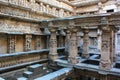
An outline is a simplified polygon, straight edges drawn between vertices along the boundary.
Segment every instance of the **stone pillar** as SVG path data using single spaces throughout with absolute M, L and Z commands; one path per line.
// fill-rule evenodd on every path
M 100 50 L 101 54 L 100 65 L 99 64 L 100 69 L 104 70 L 108 70 L 111 69 L 112 65 L 111 61 L 110 57 L 111 59 L 111 51 L 110 53 L 111 49 L 110 51 L 111 47 L 110 49 L 111 44 L 110 46 L 111 42 L 111 32 L 112 32 L 109 27 L 104 27 L 103 26 L 102 31 L 101 40 L 102 38 L 101 45 L 101 52 Z
M 68 51 L 69 49 L 69 54 L 68 61 L 69 63 L 74 64 L 78 63 L 79 59 L 78 61 L 78 53 L 77 40 L 77 33 L 78 29 L 74 28 L 73 28 L 69 31 L 71 31 L 71 35 L 69 47 Z
M 16 36 L 15 35 L 9 34 L 8 37 L 8 53 L 14 53 L 16 49 Z
M 65 52 L 67 55 L 69 51 L 70 39 L 70 31 L 68 30 L 66 30 L 66 34 L 65 43 Z
M 56 33 L 56 29 L 52 28 L 50 30 L 51 34 L 50 39 L 50 47 L 49 58 L 53 61 L 57 60 L 58 56 L 57 49 L 57 40 Z
M 46 44 L 46 48 L 49 48 L 49 44 L 50 36 L 48 34 L 46 37 L 47 39 Z
M 84 29 L 83 32 L 84 33 L 83 38 L 83 50 L 82 57 L 85 58 L 89 58 L 89 34 L 88 36 L 89 30 L 88 29 Z
M 33 35 L 27 34 L 25 36 L 25 51 L 30 51 L 31 49 L 32 36 Z

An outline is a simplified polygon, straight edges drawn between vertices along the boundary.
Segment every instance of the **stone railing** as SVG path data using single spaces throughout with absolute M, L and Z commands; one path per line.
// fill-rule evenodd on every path
M 0 13 L 2 13 L 12 15 L 23 17 L 38 19 L 46 19 L 56 17 L 64 17 L 69 16 L 73 13 L 69 10 L 67 10 L 68 7 L 64 8 L 62 7 L 67 5 L 68 4 L 64 5 L 66 4 L 63 5 L 61 2 L 61 7 L 59 6 L 56 5 L 58 4 L 54 5 L 52 3 L 52 6 L 49 2 L 48 4 L 44 2 L 41 2 L 44 0 L 35 0 L 31 1 L 25 0 L 18 0 L 20 1 L 16 0 L 0 0 L 0 6 L 1 4 L 0 9 Z
M 48 59 L 48 57 L 49 49 L 43 49 L 41 50 L 37 50 L 25 52 L 21 52 L 9 54 L 1 54 L 0 57 L 0 71 L 10 68 L 19 67 L 20 66 L 24 66 L 24 65 L 36 63 L 42 61 L 47 61 Z M 60 48 L 58 48 L 58 52 L 64 51 L 64 47 Z
M 79 1 L 74 1 L 73 5 L 74 4 L 76 6 L 83 6 L 88 5 L 97 4 L 97 3 L 101 1 L 99 0 L 77 0 Z

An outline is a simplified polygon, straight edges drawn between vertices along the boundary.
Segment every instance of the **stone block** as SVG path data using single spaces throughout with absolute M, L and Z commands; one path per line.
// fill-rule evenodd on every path
M 26 70 L 23 74 L 24 77 L 29 78 L 33 77 L 33 72 L 27 71 Z
M 34 64 L 36 65 L 32 65 L 28 67 L 28 71 L 30 71 L 34 73 L 40 73 L 43 69 L 43 65 L 39 64 Z
M 0 80 L 6 80 L 4 79 L 0 77 Z
M 19 77 L 21 78 L 17 78 L 17 80 L 28 80 L 28 79 L 24 77 Z

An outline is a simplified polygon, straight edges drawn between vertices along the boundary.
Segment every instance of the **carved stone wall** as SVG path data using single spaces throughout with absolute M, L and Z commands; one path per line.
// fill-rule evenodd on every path
M 24 50 L 24 42 L 25 40 L 23 35 L 16 35 L 16 52 L 23 52 Z
M 0 34 L 0 54 L 8 53 L 7 52 L 8 47 L 6 46 L 8 46 L 7 41 L 8 43 L 7 39 L 7 35 L 3 34 Z

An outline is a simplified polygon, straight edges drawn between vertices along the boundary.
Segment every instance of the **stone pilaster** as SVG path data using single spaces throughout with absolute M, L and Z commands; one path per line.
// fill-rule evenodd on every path
M 78 52 L 77 39 L 77 33 L 78 29 L 77 28 L 73 28 L 69 31 L 71 31 L 71 36 L 70 40 L 69 49 L 68 48 L 69 52 L 68 62 L 72 64 L 75 64 L 79 62 L 78 57 Z
M 35 49 L 37 50 L 41 49 L 41 37 L 40 36 L 36 36 Z
M 98 39 L 98 49 L 100 52 L 101 48 L 101 36 L 102 32 L 99 28 L 98 30 L 98 37 L 97 35 Z
M 33 35 L 27 34 L 25 36 L 25 51 L 30 51 L 31 49 L 32 36 Z
M 83 38 L 83 50 L 82 57 L 85 58 L 89 58 L 89 34 L 88 36 L 89 30 L 88 29 L 84 29 L 83 32 L 84 33 Z
M 56 33 L 56 29 L 52 28 L 50 30 L 51 34 L 50 39 L 50 47 L 49 58 L 53 61 L 57 60 L 58 56 L 57 49 L 57 40 Z
M 15 35 L 9 34 L 8 37 L 8 53 L 14 53 L 16 49 L 16 36 Z
M 111 47 L 110 48 L 111 44 L 110 46 L 111 42 L 111 31 L 109 27 L 104 27 L 103 26 L 102 31 L 101 40 L 102 38 L 101 45 L 101 52 L 100 50 L 101 54 L 100 64 L 99 65 L 100 69 L 104 70 L 108 70 L 111 69 L 112 65 L 111 61 L 110 57 L 111 59 L 111 51 L 110 53 L 111 49 L 110 51 Z

